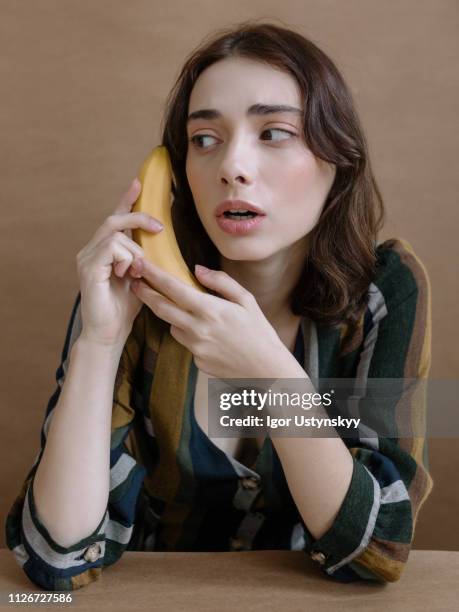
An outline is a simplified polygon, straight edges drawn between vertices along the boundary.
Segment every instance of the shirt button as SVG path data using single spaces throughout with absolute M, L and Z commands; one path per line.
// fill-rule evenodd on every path
M 93 562 L 97 560 L 98 560 L 101 555 L 101 548 L 99 544 L 95 543 L 88 547 L 84 553 L 84 559 L 88 562 Z
M 237 538 L 230 538 L 230 549 L 234 551 L 243 549 L 243 543 L 241 539 Z
M 324 553 L 317 551 L 311 551 L 310 554 L 311 558 L 315 561 L 319 563 L 320 565 L 324 565 L 326 558 Z
M 241 484 L 244 489 L 253 490 L 257 490 L 260 486 L 260 484 L 258 479 L 252 476 L 248 477 L 246 477 L 241 479 Z

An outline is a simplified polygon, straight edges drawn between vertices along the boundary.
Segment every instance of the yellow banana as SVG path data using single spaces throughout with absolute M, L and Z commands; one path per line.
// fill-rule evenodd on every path
M 171 213 L 171 192 L 172 170 L 169 154 L 166 146 L 156 146 L 142 165 L 138 175 L 142 185 L 142 190 L 132 209 L 132 212 L 144 212 L 158 219 L 165 226 L 160 232 L 152 233 L 139 228 L 132 229 L 132 239 L 144 249 L 146 259 L 172 275 L 199 290 L 204 292 L 208 292 L 197 280 L 190 271 L 183 258 L 173 228 Z

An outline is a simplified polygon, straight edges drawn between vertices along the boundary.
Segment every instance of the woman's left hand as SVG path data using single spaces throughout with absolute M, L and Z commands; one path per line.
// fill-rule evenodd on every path
M 180 343 L 193 353 L 195 363 L 198 368 L 209 375 L 218 378 L 276 378 L 276 363 L 279 368 L 279 360 L 288 359 L 292 356 L 262 312 L 253 295 L 225 272 L 205 269 L 202 273 L 197 267 L 195 276 L 202 285 L 221 294 L 223 298 L 201 292 L 143 258 L 135 269 L 146 281 L 139 280 L 138 287 L 132 289 L 141 301 L 145 303 L 158 317 L 171 324 L 170 333 Z

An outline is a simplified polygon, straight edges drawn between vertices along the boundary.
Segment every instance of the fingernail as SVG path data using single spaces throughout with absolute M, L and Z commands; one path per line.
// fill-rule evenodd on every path
M 143 266 L 143 262 L 142 259 L 135 258 L 132 264 L 132 267 L 133 265 L 135 271 L 139 273 L 141 272 Z
M 138 178 L 136 176 L 132 182 L 132 186 L 138 187 L 140 184 L 140 182 Z
M 164 227 L 164 225 L 160 222 L 156 220 L 152 219 L 151 219 L 150 223 L 152 228 L 155 229 L 163 229 Z
M 141 275 L 131 264 L 130 270 L 129 270 L 132 277 L 136 278 L 140 278 L 141 276 Z

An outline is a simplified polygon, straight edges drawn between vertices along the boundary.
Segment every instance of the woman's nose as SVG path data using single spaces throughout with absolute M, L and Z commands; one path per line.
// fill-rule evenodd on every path
M 221 177 L 221 181 L 225 184 L 230 184 L 240 183 L 245 184 L 248 180 L 241 175 L 238 176 L 233 179 L 229 178 L 228 179 L 226 175 Z
M 219 173 L 220 181 L 226 184 L 243 184 L 251 182 L 251 159 L 253 162 L 254 151 L 250 151 L 250 144 L 243 134 L 239 138 L 235 138 L 229 142 L 223 151 L 223 157 L 221 160 Z
M 233 184 L 240 183 L 244 184 L 250 182 L 250 169 L 248 166 L 248 162 L 245 156 L 240 153 L 233 152 L 232 154 L 228 152 L 221 164 L 219 173 L 221 181 L 226 184 Z

